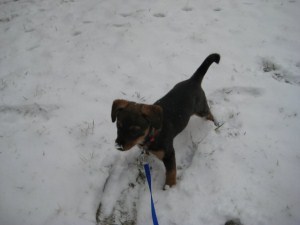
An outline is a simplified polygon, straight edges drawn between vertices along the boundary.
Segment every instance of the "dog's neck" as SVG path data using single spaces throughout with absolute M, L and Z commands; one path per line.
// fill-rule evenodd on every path
M 154 143 L 156 139 L 160 132 L 160 129 L 156 129 L 152 127 L 150 127 L 148 135 L 146 136 L 143 143 L 139 145 L 142 149 L 148 150 L 149 146 Z

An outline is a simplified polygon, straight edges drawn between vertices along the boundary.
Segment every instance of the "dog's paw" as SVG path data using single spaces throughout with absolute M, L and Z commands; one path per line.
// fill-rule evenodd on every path
M 217 130 L 224 125 L 225 122 L 215 121 L 214 122 L 215 127 L 216 126 L 215 130 Z
M 166 184 L 166 186 L 165 184 L 163 190 L 169 190 L 171 187 L 170 186 Z
M 216 127 L 220 126 L 221 122 L 214 120 L 214 124 Z

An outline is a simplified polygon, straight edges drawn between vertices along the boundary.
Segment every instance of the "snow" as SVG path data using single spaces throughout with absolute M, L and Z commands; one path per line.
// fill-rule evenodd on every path
M 300 4 L 299 0 L 207 1 L 202 0 L 178 1 L 144 1 L 52 0 L 0 0 L 0 206 L 0 225 L 92 224 L 96 224 L 96 212 L 101 201 L 100 224 L 120 224 L 125 221 L 134 220 L 136 224 L 151 224 L 150 195 L 137 161 L 141 151 L 137 148 L 124 153 L 115 150 L 116 129 L 110 118 L 111 103 L 115 98 L 122 98 L 139 102 L 152 103 L 168 91 L 178 82 L 189 77 L 198 67 L 207 55 L 214 52 L 221 53 L 220 65 L 213 64 L 204 79 L 203 86 L 213 113 L 224 125 L 216 130 L 213 124 L 193 116 L 188 126 L 175 140 L 178 174 L 178 184 L 166 191 L 162 190 L 164 179 L 164 165 L 153 156 L 148 157 L 152 170 L 153 195 L 159 224 L 178 225 L 220 225 L 233 218 L 239 218 L 244 225 L 300 225 L 300 139 L 300 104 L 300 41 L 299 12 Z

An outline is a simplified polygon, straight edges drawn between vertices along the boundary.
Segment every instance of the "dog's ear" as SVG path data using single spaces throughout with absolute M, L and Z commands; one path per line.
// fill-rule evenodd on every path
M 163 110 L 160 106 L 156 105 L 142 105 L 142 110 L 141 108 L 142 113 L 145 117 L 150 123 L 153 127 L 157 129 L 161 128 L 162 124 L 163 116 Z
M 116 101 L 115 99 L 112 105 L 111 115 L 112 121 L 113 122 L 117 121 L 116 120 L 116 118 L 118 111 L 119 111 L 124 108 L 128 106 L 129 102 L 125 100 L 123 100 L 117 99 Z

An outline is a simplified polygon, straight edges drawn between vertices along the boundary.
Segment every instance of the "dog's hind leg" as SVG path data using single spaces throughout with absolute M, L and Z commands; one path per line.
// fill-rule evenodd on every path
M 214 125 L 218 127 L 220 123 L 218 122 L 210 111 L 209 111 L 205 113 L 201 112 L 203 113 L 198 113 L 194 114 L 200 117 L 203 117 L 208 120 L 212 121 L 214 124 Z
M 207 101 L 205 101 L 204 105 L 204 109 L 202 109 L 199 113 L 199 111 L 194 114 L 197 115 L 197 116 L 206 118 L 206 119 L 211 121 L 215 123 L 214 124 L 215 126 L 219 126 L 219 123 L 215 118 L 211 112 L 207 103 Z

